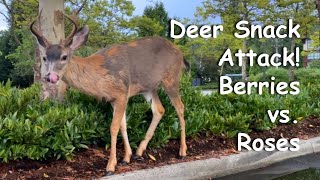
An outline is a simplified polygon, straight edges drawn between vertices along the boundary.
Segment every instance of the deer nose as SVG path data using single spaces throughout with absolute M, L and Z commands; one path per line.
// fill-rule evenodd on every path
M 51 72 L 49 73 L 45 76 L 45 80 L 48 82 L 55 83 L 57 83 L 58 79 L 59 81 L 59 77 L 55 72 Z

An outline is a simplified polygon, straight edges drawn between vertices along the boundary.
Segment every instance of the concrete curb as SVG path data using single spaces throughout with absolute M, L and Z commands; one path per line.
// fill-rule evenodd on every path
M 140 170 L 121 174 L 108 177 L 101 178 L 102 180 L 109 179 L 128 179 L 132 180 L 147 179 L 157 180 L 158 179 L 204 179 L 213 177 L 214 178 L 242 172 L 246 171 L 265 167 L 275 163 L 301 156 L 312 154 L 320 152 L 320 137 L 310 139 L 306 140 L 300 140 L 299 144 L 300 148 L 298 152 L 288 151 L 275 151 L 271 152 L 263 151 L 257 152 L 253 151 L 241 152 L 241 153 L 228 156 L 221 157 L 220 159 L 214 158 L 189 162 L 180 163 L 176 164 L 153 168 L 153 169 Z

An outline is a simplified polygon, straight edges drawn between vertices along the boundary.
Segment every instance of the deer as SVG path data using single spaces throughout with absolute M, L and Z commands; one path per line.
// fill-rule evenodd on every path
M 65 14 L 63 15 L 74 25 L 70 35 L 58 44 L 51 44 L 39 31 L 34 28 L 35 20 L 30 24 L 30 30 L 37 42 L 40 51 L 40 55 L 45 64 L 46 74 L 44 80 L 48 83 L 54 84 L 58 86 L 58 95 L 66 92 L 65 88 L 59 88 L 59 84 L 65 84 L 69 87 L 73 87 L 81 92 L 94 97 L 99 101 L 110 102 L 113 108 L 113 115 L 110 128 L 111 144 L 109 158 L 106 168 L 106 175 L 112 175 L 115 171 L 117 165 L 116 150 L 117 138 L 119 131 L 121 132 L 125 153 L 120 165 L 125 165 L 129 163 L 131 159 L 140 159 L 153 135 L 158 124 L 165 112 L 164 108 L 156 91 L 162 87 L 168 96 L 177 113 L 181 131 L 179 155 L 182 158 L 186 156 L 187 147 L 186 142 L 185 122 L 184 115 L 184 106 L 179 91 L 179 84 L 182 72 L 188 67 L 188 63 L 184 60 L 182 52 L 170 41 L 161 37 L 148 37 L 135 40 L 121 44 L 116 44 L 106 48 L 101 49 L 95 53 L 87 57 L 77 57 L 72 54 L 87 42 L 90 28 L 86 25 L 80 28 L 75 19 Z M 144 138 L 140 143 L 134 156 L 130 146 L 127 132 L 126 115 L 126 109 L 129 98 L 137 95 L 143 95 L 147 102 L 151 104 L 152 115 L 152 120 Z

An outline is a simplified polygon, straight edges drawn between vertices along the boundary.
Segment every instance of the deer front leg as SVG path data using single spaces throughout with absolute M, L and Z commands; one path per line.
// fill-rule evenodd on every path
M 129 141 L 127 132 L 126 115 L 125 113 L 124 113 L 121 124 L 120 128 L 123 141 L 124 147 L 125 152 L 123 160 L 122 159 L 121 165 L 125 165 L 129 163 L 130 163 L 130 159 L 132 154 L 132 152 Z
M 127 131 L 126 116 L 126 112 L 125 112 L 122 118 L 121 124 L 120 127 L 122 137 L 123 141 L 124 147 L 125 152 L 124 157 L 121 163 L 119 164 L 122 165 L 128 165 L 126 164 L 130 163 L 130 159 L 132 154 L 132 149 L 131 149 L 128 137 Z M 112 102 L 111 104 L 114 110 L 114 105 Z
M 63 80 L 59 81 L 58 86 L 58 94 L 57 96 L 59 97 L 57 97 L 59 101 L 64 101 L 65 95 L 68 89 L 68 85 L 63 81 L 61 81 Z
M 110 152 L 109 159 L 106 170 L 107 170 L 107 175 L 111 175 L 114 173 L 116 165 L 117 165 L 116 150 L 117 137 L 120 127 L 123 116 L 125 112 L 127 103 L 126 99 L 124 100 L 117 99 L 113 104 L 114 110 L 113 117 L 110 129 L 111 141 L 111 147 Z

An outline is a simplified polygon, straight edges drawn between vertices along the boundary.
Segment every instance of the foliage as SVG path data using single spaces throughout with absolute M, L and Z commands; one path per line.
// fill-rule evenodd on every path
M 10 36 L 8 31 L 0 31 L 0 73 L 0 82 L 4 82 L 8 80 L 10 77 L 11 70 L 13 69 L 12 64 L 12 63 L 5 58 L 5 54 L 8 54 L 10 51 L 11 47 L 10 40 Z
M 161 27 L 160 31 L 158 35 L 165 37 L 169 37 L 169 18 L 168 13 L 165 8 L 163 2 L 156 2 L 154 6 L 147 6 L 144 10 L 143 16 L 147 17 L 155 21 L 156 22 L 158 22 Z M 143 34 L 148 34 L 148 29 L 144 29 L 146 30 L 144 32 L 140 32 Z M 141 36 L 141 35 L 139 32 L 139 36 Z
M 284 53 L 283 52 L 283 47 L 290 49 L 291 41 L 291 39 L 289 38 L 285 38 L 279 39 L 281 38 L 272 39 L 258 38 L 254 38 L 247 41 L 251 45 L 249 46 L 255 53 L 260 54 L 264 53 L 269 55 L 274 54 L 277 52 L 280 54 Z M 250 67 L 249 72 L 250 75 L 255 74 L 257 74 L 264 71 L 266 67 L 262 67 L 258 65 L 256 61 L 254 61 L 254 63 L 252 67 Z M 282 60 L 282 58 L 280 58 L 276 60 L 279 62 L 283 61 Z
M 132 14 L 135 9 L 131 1 L 127 0 L 97 0 L 95 1 L 89 1 L 89 3 L 83 10 L 80 15 L 82 23 L 88 25 L 90 30 L 90 34 L 87 46 L 89 46 L 101 48 L 112 45 L 112 44 L 124 42 L 133 38 L 130 34 L 130 24 L 128 18 L 132 17 Z M 79 7 L 70 5 L 70 9 L 76 9 Z M 83 0 L 78 0 L 78 4 L 81 4 Z
M 309 67 L 312 68 L 317 69 L 315 68 L 319 68 L 320 70 L 320 58 L 319 60 L 315 60 L 309 63 Z
M 10 19 L 11 23 L 10 30 L 13 39 L 15 39 L 13 45 L 14 49 L 7 53 L 5 55 L 6 60 L 10 61 L 14 68 L 13 69 L 10 74 L 10 78 L 12 79 L 14 84 L 18 84 L 19 86 L 26 87 L 30 85 L 33 81 L 33 66 L 34 58 L 35 52 L 34 54 L 35 47 L 32 40 L 34 40 L 29 31 L 29 23 L 36 17 L 37 7 L 38 1 L 34 0 L 27 0 L 22 3 L 16 1 L 12 1 L 10 4 L 11 11 L 10 15 Z
M 204 39 L 200 38 L 190 39 L 184 45 L 180 46 L 181 50 L 182 50 L 185 57 L 192 60 L 192 67 L 195 72 L 196 70 L 196 76 L 200 78 L 204 83 L 211 82 L 218 82 L 219 76 L 228 73 L 235 73 L 240 71 L 239 67 L 235 66 L 233 67 L 228 64 L 225 64 L 221 67 L 218 66 L 218 62 L 228 47 L 233 53 L 241 47 L 241 43 L 235 39 L 234 39 L 233 35 L 230 35 L 225 33 L 221 33 L 216 39 L 211 38 L 209 39 Z
M 314 11 L 314 2 L 310 0 L 293 0 L 269 1 L 263 0 L 229 1 L 216 1 L 204 0 L 201 6 L 197 8 L 196 19 L 192 20 L 187 20 L 182 17 L 174 17 L 185 25 L 191 22 L 199 26 L 204 24 L 212 24 L 221 23 L 225 30 L 219 34 L 217 38 L 204 39 L 202 38 L 190 39 L 186 37 L 175 41 L 183 51 L 185 57 L 191 64 L 191 70 L 196 73 L 192 74 L 201 78 L 203 82 L 216 82 L 219 76 L 228 73 L 240 73 L 242 68 L 237 66 L 231 67 L 227 63 L 218 68 L 217 63 L 227 48 L 230 48 L 233 54 L 239 49 L 252 49 L 257 53 L 274 53 L 276 47 L 286 47 L 290 49 L 290 45 L 294 42 L 289 38 L 279 39 L 236 39 L 233 34 L 236 30 L 235 23 L 242 19 L 250 21 L 250 24 L 273 25 L 285 24 L 289 17 L 302 26 L 298 29 L 303 38 L 308 35 L 313 41 L 316 47 L 319 43 L 319 33 L 316 28 L 317 23 Z M 80 49 L 76 54 L 82 56 L 87 56 L 99 49 L 117 43 L 127 42 L 140 36 L 168 36 L 169 29 L 168 24 L 169 19 L 168 14 L 162 2 L 155 3 L 153 6 L 147 6 L 142 16 L 133 16 L 134 7 L 132 2 L 128 0 L 98 0 L 94 1 L 89 1 L 80 14 L 80 23 L 89 25 L 90 31 L 89 40 L 86 46 Z M 38 8 L 38 0 L 26 0 L 24 1 L 5 1 L 12 2 L 9 6 L 13 10 L 5 12 L 8 21 L 10 25 L 8 35 L 10 41 L 9 48 L 0 45 L 0 50 L 3 54 L 0 59 L 0 69 L 6 66 L 5 71 L 1 71 L 0 80 L 1 82 L 11 77 L 14 85 L 27 86 L 31 84 L 33 76 L 32 68 L 34 56 L 34 39 L 29 31 L 28 26 L 31 21 L 37 16 Z M 85 0 L 65 0 L 66 13 L 70 14 L 72 10 L 78 9 Z M 255 65 L 249 69 L 250 74 L 256 74 L 262 71 L 261 67 Z M 71 31 L 70 23 L 66 20 L 66 34 Z M 301 45 L 300 40 L 296 40 L 294 43 Z M 247 46 L 244 46 L 244 40 Z
M 155 20 L 150 18 L 146 16 L 141 16 L 143 17 L 136 17 L 131 20 L 131 23 L 134 25 L 139 37 L 155 36 L 160 35 L 164 28 L 160 23 Z
M 312 168 L 308 169 L 302 170 L 280 177 L 276 178 L 276 180 L 293 180 L 291 179 L 300 180 L 310 180 L 317 179 L 320 175 L 320 170 L 318 169 L 311 169 Z
M 300 82 L 300 84 L 306 85 L 310 83 L 313 84 L 319 84 L 320 74 L 320 69 L 316 68 L 299 68 L 294 71 L 294 78 L 295 80 Z M 275 77 L 275 81 L 273 82 L 289 82 L 289 79 L 288 72 L 286 69 L 282 68 L 269 68 L 266 72 L 266 81 L 270 82 L 272 76 Z M 263 73 L 258 73 L 258 74 L 249 76 L 250 81 L 263 81 Z
M 197 16 L 202 18 L 206 20 L 209 18 L 213 18 L 220 17 L 224 28 L 224 32 L 230 36 L 231 36 L 236 32 L 240 32 L 236 28 L 235 24 L 241 20 L 245 20 L 252 24 L 258 22 L 263 16 L 262 10 L 265 8 L 269 1 L 263 0 L 252 0 L 236 1 L 232 0 L 222 1 L 217 1 L 205 0 L 202 2 L 202 6 L 197 9 Z M 234 38 L 234 41 L 243 45 L 241 49 L 246 53 L 248 48 L 247 46 L 248 42 L 248 38 L 238 39 Z M 241 70 L 242 75 L 242 79 L 245 80 L 247 76 L 247 65 L 246 56 L 242 59 L 243 63 Z
M 139 37 L 158 36 L 166 37 L 169 38 L 169 33 L 168 35 L 169 29 L 169 19 L 168 14 L 162 2 L 156 2 L 154 6 L 147 6 L 144 10 L 144 12 L 142 16 L 137 16 L 131 19 L 130 23 L 133 30 L 134 29 L 135 29 Z
M 40 86 L 34 85 L 25 89 L 10 88 L 12 84 L 9 80 L 5 85 L 0 85 L 0 160 L 5 161 L 24 158 L 35 159 L 64 158 L 70 159 L 75 151 L 93 144 L 102 145 L 109 144 L 109 128 L 112 115 L 111 105 L 97 101 L 74 90 L 69 92 L 66 101 L 62 103 L 49 101 L 40 102 L 39 96 Z M 185 113 L 187 136 L 192 137 L 202 133 L 212 133 L 226 137 L 233 137 L 239 132 L 245 132 L 265 130 L 275 127 L 268 118 L 266 110 L 289 109 L 291 119 L 301 119 L 311 114 L 320 115 L 320 97 L 319 88 L 320 70 L 311 68 L 295 70 L 295 79 L 301 82 L 300 95 L 271 95 L 267 92 L 262 95 L 253 94 L 239 96 L 231 93 L 223 96 L 217 93 L 207 96 L 202 96 L 200 90 L 192 87 L 190 77 L 184 77 L 181 83 L 181 94 L 185 107 Z M 203 81 L 213 84 L 217 81 L 219 76 L 228 73 L 238 73 L 242 70 L 238 66 L 232 67 L 225 63 L 222 67 L 217 67 L 218 61 L 227 48 L 231 48 L 233 55 L 236 50 L 249 48 L 253 49 L 258 53 L 272 53 L 277 40 L 255 39 L 235 39 L 233 33 L 237 31 L 234 24 L 242 19 L 262 25 L 283 23 L 289 17 L 301 25 L 300 32 L 304 35 L 310 35 L 317 47 L 319 34 L 314 33 L 315 19 L 312 13 L 314 6 L 313 2 L 301 0 L 262 1 L 257 0 L 233 1 L 218 1 L 204 0 L 202 4 L 198 9 L 197 16 L 205 20 L 220 17 L 224 28 L 217 38 L 204 39 L 200 38 L 193 39 L 185 38 L 175 41 L 183 51 L 185 56 L 191 63 L 191 67 Z M 87 46 L 78 51 L 76 55 L 87 56 L 99 49 L 117 43 L 126 42 L 139 36 L 167 36 L 168 28 L 168 15 L 162 3 L 158 3 L 154 6 L 146 8 L 143 16 L 133 16 L 134 7 L 130 0 L 95 0 L 86 5 L 80 16 L 81 25 L 88 24 L 91 32 Z M 24 1 L 11 1 L 12 12 L 9 16 L 10 28 L 8 32 L 1 33 L 0 46 L 0 82 L 10 77 L 16 84 L 28 86 L 31 82 L 34 53 L 34 40 L 28 29 L 28 25 L 37 15 L 37 0 L 26 0 Z M 144 137 L 151 120 L 152 112 L 143 97 L 138 96 L 130 99 L 127 111 L 128 130 L 131 146 L 135 149 Z M 159 95 L 166 112 L 158 126 L 154 136 L 150 143 L 150 147 L 159 147 L 164 145 L 171 139 L 176 139 L 180 137 L 179 123 L 176 113 L 169 99 L 163 90 L 159 90 Z M 268 82 L 272 76 L 276 77 L 276 82 L 289 80 L 287 70 L 282 68 L 269 68 L 266 73 Z M 66 0 L 66 12 L 68 13 L 77 8 L 85 0 Z M 249 71 L 257 76 L 251 76 L 250 80 L 259 81 L 263 79 L 262 69 L 254 65 Z M 279 47 L 290 47 L 291 43 L 299 43 L 286 38 L 277 41 Z M 66 23 L 67 33 L 71 30 L 70 25 Z
M 319 84 L 320 80 L 320 69 L 316 68 L 305 68 L 301 69 L 297 69 L 295 72 L 295 78 L 301 83 L 307 84 L 308 83 L 315 84 Z
M 263 81 L 264 79 L 263 73 L 259 73 L 257 74 L 250 74 L 249 79 L 249 81 L 260 82 L 258 81 Z
M 271 15 L 273 19 L 281 22 L 284 23 L 288 20 L 286 19 L 292 19 L 294 23 L 301 25 L 298 31 L 301 36 L 301 38 L 305 38 L 314 33 L 314 27 L 316 23 L 317 25 L 317 18 L 315 14 L 315 5 L 314 1 L 310 0 L 281 0 L 279 1 L 271 1 L 270 6 L 274 8 L 272 9 L 277 9 L 276 11 L 266 12 Z M 294 35 L 291 39 L 291 52 L 293 52 L 296 45 L 296 44 L 301 43 L 300 39 L 299 39 L 295 36 Z M 291 81 L 294 80 L 294 70 L 293 66 L 289 66 L 289 78 Z
M 22 44 L 17 47 L 12 53 L 7 55 L 6 58 L 11 61 L 12 65 L 13 64 L 14 68 L 11 72 L 11 76 L 14 82 L 22 81 L 25 80 L 25 82 L 20 82 L 19 84 L 25 87 L 30 85 L 33 81 L 33 68 L 35 54 L 34 49 L 35 51 L 35 45 L 33 42 L 33 37 L 27 33 L 29 31 L 24 29 L 21 33 L 21 34 L 24 38 L 22 40 Z
M 299 33 L 301 34 L 302 38 L 307 36 L 313 32 L 314 30 L 314 26 L 317 22 L 318 20 L 315 13 L 316 8 L 315 5 L 314 1 L 310 0 L 282 0 L 275 2 L 275 4 L 271 4 L 280 8 L 280 12 L 275 13 L 274 15 L 284 20 L 291 18 L 295 23 L 300 24 Z
M 269 25 L 277 26 L 281 24 L 287 24 L 288 19 L 293 19 L 294 23 L 300 24 L 299 32 L 302 39 L 310 35 L 317 42 L 315 31 L 316 29 L 317 19 L 315 15 L 315 5 L 314 1 L 308 0 L 282 0 L 278 1 L 256 0 L 235 1 L 231 0 L 225 1 L 218 1 L 204 0 L 201 6 L 197 8 L 197 16 L 205 20 L 208 20 L 220 18 L 224 27 L 224 32 L 219 35 L 228 34 L 231 36 L 238 31 L 235 27 L 236 23 L 241 20 L 245 20 L 249 22 L 248 26 L 252 24 L 259 24 L 264 26 Z M 275 49 L 279 47 L 286 47 L 292 50 L 296 45 L 301 45 L 301 41 L 295 37 L 291 38 L 278 39 L 237 39 L 233 38 L 237 45 L 241 40 L 242 47 L 241 49 L 245 52 L 249 49 L 254 49 L 257 54 L 264 53 L 270 54 L 274 53 Z M 250 74 L 255 74 L 262 71 L 261 67 L 255 65 L 249 68 Z M 242 71 L 243 76 L 247 73 L 246 66 L 243 66 Z M 290 74 L 293 78 L 293 68 L 290 68 Z M 242 61 L 246 61 L 244 57 Z
M 202 85 L 199 87 L 203 90 L 210 89 L 217 89 L 219 85 L 217 84 L 219 83 L 208 83 L 204 85 Z
M 17 159 L 26 157 L 30 159 L 58 158 L 62 157 L 69 158 L 73 155 L 73 150 L 81 148 L 87 148 L 86 144 L 96 144 L 104 140 L 105 134 L 108 132 L 106 123 L 101 113 L 94 111 L 96 105 L 90 104 L 86 105 L 86 108 L 82 109 L 80 104 L 63 104 L 47 101 L 39 103 L 39 86 L 35 85 L 29 88 L 22 90 L 11 88 L 10 81 L 5 85 L 0 87 L 0 137 L 0 159 L 7 161 L 10 159 Z
M 282 68 L 270 68 L 266 70 L 266 81 L 271 81 L 271 77 L 275 77 L 275 81 L 273 82 L 288 82 L 289 80 L 288 71 L 286 69 Z M 263 81 L 263 73 L 257 73 L 259 74 L 250 76 L 250 81 Z
M 312 35 L 311 34 L 312 45 L 310 46 L 315 47 L 320 47 L 320 31 L 319 30 L 316 32 Z
M 38 94 L 41 88 L 37 85 L 24 89 L 11 88 L 10 82 L 4 85 L 0 85 L 0 158 L 4 161 L 25 158 L 33 159 L 64 158 L 70 159 L 76 151 L 94 144 L 100 145 L 109 144 L 109 127 L 111 122 L 112 110 L 110 104 L 98 102 L 92 98 L 82 94 L 75 90 L 69 91 L 66 101 L 62 103 L 49 101 L 40 102 Z M 266 110 L 289 109 L 291 119 L 301 119 L 310 114 L 320 115 L 320 96 L 317 85 L 312 83 L 304 84 L 301 88 L 301 93 L 295 96 L 291 95 L 280 96 L 267 93 L 263 94 L 241 95 L 229 94 L 224 96 L 217 93 L 207 96 L 202 96 L 199 90 L 191 86 L 190 76 L 182 78 L 181 87 L 181 94 L 185 107 L 186 132 L 189 138 L 205 132 L 233 138 L 239 132 L 245 132 L 265 130 L 275 127 L 268 118 Z M 128 130 L 131 146 L 135 149 L 143 138 L 152 118 L 152 113 L 149 105 L 142 96 L 131 98 L 127 110 Z M 158 126 L 154 136 L 150 143 L 150 147 L 161 147 L 171 139 L 179 138 L 180 134 L 179 123 L 176 113 L 169 99 L 163 90 L 159 90 L 159 95 L 166 112 Z
M 282 68 L 269 68 L 266 72 L 267 78 L 268 80 L 272 78 L 270 77 L 275 77 L 275 82 L 287 82 L 289 81 L 288 72 L 286 69 Z

